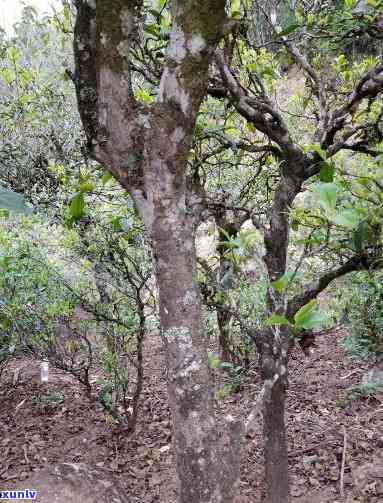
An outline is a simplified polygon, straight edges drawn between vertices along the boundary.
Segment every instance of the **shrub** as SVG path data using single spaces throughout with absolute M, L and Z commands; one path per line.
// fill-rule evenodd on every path
M 350 334 L 344 339 L 343 343 L 349 356 L 354 359 L 363 360 L 371 358 L 375 358 L 379 359 L 383 353 L 383 283 L 381 274 L 371 275 L 367 273 L 361 273 L 355 276 L 353 287 L 353 295 L 351 295 L 349 304 L 347 308 L 350 328 Z

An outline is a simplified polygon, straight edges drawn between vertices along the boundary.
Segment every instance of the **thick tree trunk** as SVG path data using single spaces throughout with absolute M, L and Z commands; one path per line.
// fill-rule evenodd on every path
M 162 337 L 167 358 L 168 388 L 169 403 L 173 421 L 173 437 L 179 482 L 179 503 L 219 503 L 227 500 L 221 492 L 217 469 L 218 464 L 216 427 L 206 347 L 201 324 L 199 289 L 196 283 L 196 256 L 194 242 L 194 233 L 178 205 L 172 210 L 154 212 L 153 245 L 159 299 Z
M 76 0 L 77 14 L 75 34 L 76 86 L 80 112 L 93 157 L 103 164 L 130 193 L 152 238 L 156 279 L 158 287 L 161 329 L 167 360 L 169 403 L 173 419 L 173 436 L 179 482 L 179 503 L 232 503 L 232 495 L 223 493 L 233 474 L 223 474 L 221 452 L 217 445 L 217 435 L 206 347 L 202 329 L 199 291 L 196 279 L 195 226 L 198 220 L 198 195 L 188 192 L 186 185 L 187 161 L 192 142 L 197 115 L 207 90 L 210 64 L 220 39 L 229 26 L 225 9 L 226 0 L 173 0 L 170 4 L 172 28 L 156 100 L 151 106 L 135 101 L 130 60 L 132 43 L 141 44 L 141 31 L 146 19 L 142 0 L 98 0 L 94 2 Z

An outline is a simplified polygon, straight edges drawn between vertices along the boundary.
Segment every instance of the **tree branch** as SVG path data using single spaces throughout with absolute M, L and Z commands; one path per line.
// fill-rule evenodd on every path
M 363 254 L 357 255 L 349 259 L 346 263 L 339 267 L 325 273 L 308 287 L 305 292 L 296 296 L 289 301 L 286 313 L 289 318 L 293 317 L 297 311 L 311 300 L 317 297 L 332 281 L 349 273 L 369 269 L 377 269 L 383 266 L 382 252 L 383 248 L 382 245 L 366 248 Z
M 102 163 L 120 182 L 125 187 L 141 187 L 143 182 L 142 156 L 143 148 L 143 132 L 147 125 L 144 120 L 145 107 L 134 99 L 131 83 L 130 60 L 130 52 L 132 41 L 137 36 L 137 25 L 141 14 L 142 0 L 98 0 L 96 8 L 91 3 L 84 0 L 75 0 L 77 11 L 74 41 L 74 50 L 76 66 L 76 88 L 79 110 L 88 141 L 88 146 L 92 157 Z
M 352 92 L 348 97 L 346 103 L 341 107 L 334 111 L 331 117 L 327 128 L 321 140 L 321 147 L 326 150 L 334 143 L 335 135 L 345 126 L 347 119 L 355 113 L 363 100 L 363 99 L 368 98 L 372 99 L 377 97 L 383 90 L 383 65 L 381 64 L 371 70 L 362 77 Z

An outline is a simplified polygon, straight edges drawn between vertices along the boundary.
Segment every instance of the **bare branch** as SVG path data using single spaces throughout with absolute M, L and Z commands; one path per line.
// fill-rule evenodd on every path
M 334 111 L 331 117 L 327 128 L 321 140 L 321 147 L 324 149 L 328 149 L 334 143 L 335 135 L 345 126 L 346 122 L 358 109 L 362 101 L 366 98 L 375 99 L 383 90 L 383 64 L 377 66 L 364 75 L 348 97 L 345 104 L 341 107 Z
M 240 114 L 250 122 L 261 132 L 273 141 L 278 144 L 285 157 L 299 157 L 303 160 L 303 155 L 295 145 L 290 136 L 289 132 L 282 119 L 279 113 L 275 110 L 267 96 L 263 95 L 259 97 L 250 96 L 247 91 L 238 82 L 229 68 L 221 51 L 217 51 L 216 56 L 216 62 L 221 74 L 222 79 L 230 93 L 233 105 Z
M 319 75 L 305 57 L 300 53 L 299 49 L 284 37 L 282 37 L 282 41 L 285 46 L 295 61 L 305 72 L 311 80 L 314 92 L 318 99 L 319 109 L 319 122 L 317 131 L 315 135 L 320 140 L 327 125 L 328 119 L 328 109 L 326 92 L 322 76 Z

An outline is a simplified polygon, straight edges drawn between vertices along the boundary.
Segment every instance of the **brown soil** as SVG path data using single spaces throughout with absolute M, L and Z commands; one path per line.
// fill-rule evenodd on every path
M 145 388 L 141 401 L 139 422 L 136 432 L 128 438 L 116 426 L 106 423 L 104 411 L 97 400 L 89 400 L 84 389 L 71 377 L 58 370 L 52 371 L 50 383 L 42 385 L 39 381 L 39 367 L 34 361 L 16 360 L 10 367 L 3 379 L 0 390 L 0 489 L 5 490 L 16 487 L 34 472 L 57 463 L 87 463 L 111 472 L 117 477 L 129 496 L 130 503 L 175 503 L 175 484 L 172 466 L 170 424 L 166 400 L 166 388 L 159 340 L 154 336 L 147 340 Z M 290 386 L 287 415 L 290 449 L 293 503 L 383 502 L 383 394 L 374 398 L 356 400 L 346 406 L 339 406 L 348 388 L 359 382 L 365 367 L 346 359 L 339 343 L 343 334 L 339 331 L 320 337 L 315 353 L 307 358 L 296 349 L 291 357 Z M 237 503 L 256 503 L 260 501 L 262 490 L 262 436 L 260 430 L 247 438 L 243 461 L 241 488 Z M 242 391 L 229 398 L 223 407 L 245 415 L 260 384 L 255 382 L 247 384 Z M 38 396 L 54 392 L 63 393 L 63 402 L 51 408 L 42 406 Z M 344 500 L 340 494 L 340 475 L 345 438 L 346 448 L 344 479 Z M 371 465 L 375 471 L 369 479 Z

